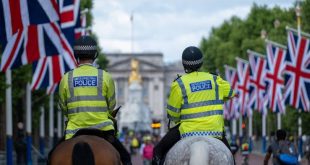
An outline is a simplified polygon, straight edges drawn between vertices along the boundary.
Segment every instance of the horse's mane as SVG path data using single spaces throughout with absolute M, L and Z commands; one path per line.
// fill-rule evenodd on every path
M 199 154 L 195 156 L 199 157 L 204 158 L 202 159 L 209 162 L 202 162 L 199 164 L 208 164 L 212 165 L 223 164 L 233 164 L 233 159 L 232 155 L 230 151 L 225 145 L 224 143 L 217 139 L 209 137 L 189 137 L 183 139 L 174 145 L 167 154 L 165 162 L 165 165 L 184 164 L 189 164 L 191 156 L 191 152 L 197 149 L 193 149 L 192 144 L 200 144 L 207 147 L 209 147 L 204 150 L 202 150 L 206 155 L 201 156 L 201 153 L 193 153 L 195 154 Z M 207 159 L 202 156 L 208 157 Z M 195 142 L 200 142 L 198 143 Z
M 89 144 L 85 142 L 82 141 L 75 144 L 72 153 L 72 164 L 75 165 L 83 165 L 87 164 L 89 165 L 93 165 L 95 164 L 93 152 Z

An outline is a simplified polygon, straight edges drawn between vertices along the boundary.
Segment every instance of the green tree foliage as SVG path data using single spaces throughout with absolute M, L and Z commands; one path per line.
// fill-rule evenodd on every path
M 81 5 L 80 3 L 81 10 L 82 12 L 85 8 L 86 9 L 90 10 L 87 12 L 86 19 L 87 20 L 86 25 L 87 27 L 91 27 L 93 23 L 93 17 L 91 11 L 91 10 L 93 7 L 93 1 L 91 0 L 81 0 Z M 102 53 L 102 48 L 100 46 L 100 42 L 99 44 L 98 39 L 95 33 L 92 33 L 91 36 L 93 36 L 96 40 L 98 44 L 99 48 L 98 53 L 98 57 L 96 61 L 96 62 L 100 69 L 105 69 L 107 67 L 108 61 L 105 56 L 103 52 Z
M 204 54 L 204 61 L 203 70 L 214 73 L 218 70 L 222 73 L 224 73 L 224 64 L 236 67 L 236 62 L 235 58 L 238 57 L 248 60 L 247 50 L 249 49 L 266 55 L 265 38 L 285 45 L 287 44 L 287 37 L 286 26 L 297 28 L 295 9 L 294 4 L 288 9 L 284 9 L 277 7 L 270 8 L 265 5 L 261 6 L 254 4 L 253 5 L 250 12 L 246 19 L 243 20 L 235 16 L 225 21 L 218 27 L 213 27 L 207 39 L 203 37 L 200 43 L 200 47 Z M 282 119 L 282 127 L 287 130 L 292 134 L 297 134 L 297 119 L 299 115 L 301 115 L 304 121 L 310 121 L 310 115 L 305 113 L 299 114 L 296 110 L 290 107 L 287 107 L 286 112 Z M 310 0 L 306 0 L 301 4 L 302 16 L 302 30 L 309 33 L 310 31 Z M 267 132 L 275 131 L 277 126 L 276 113 L 269 111 L 267 122 L 268 126 Z M 261 116 L 262 115 L 255 111 L 253 113 L 253 125 L 255 129 L 253 133 L 261 135 Z M 303 133 L 310 134 L 310 126 L 303 124 Z

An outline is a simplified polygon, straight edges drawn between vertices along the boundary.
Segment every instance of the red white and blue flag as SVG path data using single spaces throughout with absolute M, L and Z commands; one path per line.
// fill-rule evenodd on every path
M 238 99 L 234 97 L 234 98 L 231 99 L 225 102 L 224 107 L 224 117 L 227 119 L 232 120 L 230 119 L 235 119 L 239 117 L 238 106 Z M 231 84 L 231 88 L 235 91 L 237 90 L 238 79 L 238 75 L 236 69 L 230 66 L 226 65 L 225 66 L 225 79 Z
M 288 29 L 288 52 L 285 59 L 286 63 L 285 72 L 285 101 L 296 109 L 300 109 L 304 111 L 310 111 L 310 53 L 310 35 L 303 33 L 299 37 L 295 29 Z
M 62 55 L 48 56 L 39 59 L 39 61 L 33 63 L 33 75 L 31 87 L 33 91 L 34 90 L 44 88 L 51 88 L 60 82 L 62 75 L 68 71 L 76 67 L 77 66 L 73 53 L 72 47 L 66 39 L 64 35 L 65 34 L 61 34 L 61 43 L 63 50 Z M 50 92 L 54 92 L 53 90 L 49 90 Z
M 74 43 L 74 40 L 79 38 L 82 35 L 77 34 L 82 25 L 81 24 L 80 13 L 81 13 L 79 9 L 80 0 L 61 0 L 59 8 L 60 8 L 60 24 L 63 33 L 64 33 L 70 44 L 71 45 L 75 44 Z
M 237 60 L 237 68 L 238 78 L 237 91 L 239 96 L 238 99 L 238 108 L 240 113 L 244 116 L 248 116 L 252 115 L 250 103 L 250 70 L 249 63 L 246 61 L 240 58 L 236 58 Z
M 30 25 L 19 31 L 13 35 L 5 47 L 1 61 L 1 71 L 5 71 L 8 69 L 13 69 L 18 67 L 22 65 L 28 64 L 38 60 L 43 57 L 48 56 L 52 56 L 62 54 L 64 50 L 62 46 L 61 32 L 59 27 L 57 23 L 53 22 L 37 25 Z
M 264 113 L 266 109 L 266 104 L 267 100 L 266 95 L 266 87 L 265 76 L 266 72 L 265 67 L 266 69 L 266 63 L 265 56 L 262 55 L 256 52 L 248 50 L 250 69 L 251 69 L 250 84 L 253 88 L 251 89 L 253 89 L 251 93 L 250 102 L 252 108 L 257 110 L 262 113 Z
M 39 45 L 42 41 L 44 34 L 49 35 L 47 31 L 51 31 L 52 26 L 54 26 L 55 22 L 59 20 L 58 13 L 58 9 L 57 4 L 55 0 L 48 0 L 44 1 L 40 0 L 34 1 L 2 0 L 0 4 L 0 39 L 3 50 L 1 62 L 1 70 L 4 71 L 38 60 L 41 56 L 45 56 L 44 52 L 44 48 Z M 40 23 L 41 27 L 37 27 Z
M 267 41 L 266 44 L 267 59 L 266 76 L 267 86 L 268 108 L 270 108 L 273 112 L 284 113 L 285 113 L 285 107 L 283 93 L 284 85 L 284 81 L 283 74 L 285 67 L 285 60 L 286 48 L 283 46 L 279 44 L 269 41 Z
M 80 0 L 60 0 L 59 3 L 61 28 L 64 29 L 69 28 L 77 26 L 76 25 L 77 20 L 80 19 L 79 16 L 80 11 L 79 8 L 80 4 Z
M 1 0 L 0 7 L 0 39 L 2 45 L 6 45 L 9 39 L 16 33 L 25 27 L 30 25 L 34 25 L 52 22 L 59 21 L 58 8 L 56 0 L 35 0 L 31 1 L 21 0 Z
M 79 10 L 79 6 L 80 0 L 58 0 L 58 4 L 56 0 L 49 0 L 19 1 L 15 0 L 11 1 L 7 0 L 2 0 L 0 4 L 0 34 L 1 44 L 4 51 L 1 60 L 1 70 L 13 69 L 26 64 L 33 63 L 33 72 L 32 89 L 46 88 L 51 91 L 56 88 L 57 84 L 62 76 L 65 72 L 76 67 L 76 62 L 73 53 L 72 47 L 74 43 L 75 31 Z
M 72 48 L 74 43 L 75 37 L 75 31 L 77 24 L 77 16 L 79 12 L 79 0 L 59 0 L 60 18 L 60 22 L 61 32 L 59 35 L 61 39 L 61 44 L 63 51 L 62 53 L 59 53 L 58 57 L 46 57 L 42 58 L 37 62 L 33 63 L 33 77 L 31 86 L 33 91 L 34 90 L 42 88 L 47 88 L 47 94 L 54 93 L 57 86 L 61 79 L 62 75 L 68 71 L 76 67 L 76 64 Z

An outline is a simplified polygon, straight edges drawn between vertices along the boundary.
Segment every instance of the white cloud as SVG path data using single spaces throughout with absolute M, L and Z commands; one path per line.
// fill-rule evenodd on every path
M 210 33 L 210 29 L 215 26 L 219 26 L 224 21 L 235 15 L 244 19 L 249 12 L 252 5 L 251 1 L 246 0 L 224 1 L 226 0 L 211 1 L 199 0 L 195 1 L 177 0 L 166 1 L 162 0 L 153 1 L 145 0 L 107 0 L 103 1 L 99 0 L 95 0 L 93 13 L 94 17 L 94 25 L 93 29 L 99 38 L 99 41 L 104 51 L 109 52 L 117 51 L 118 52 L 131 52 L 131 30 L 130 13 L 134 12 L 134 22 L 133 26 L 134 32 L 134 52 L 162 52 L 164 55 L 164 61 L 170 61 L 179 60 L 182 52 L 185 47 L 190 45 L 194 45 L 198 46 L 203 36 L 207 37 Z M 282 7 L 289 7 L 294 2 L 285 2 L 280 0 L 276 0 L 271 4 L 266 0 L 260 0 L 255 3 L 261 4 L 268 3 L 272 6 L 278 3 Z

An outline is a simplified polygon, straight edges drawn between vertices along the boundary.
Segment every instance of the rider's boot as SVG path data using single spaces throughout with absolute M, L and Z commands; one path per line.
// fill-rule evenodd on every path
M 130 162 L 122 162 L 123 165 L 132 165 L 132 163 Z
M 164 160 L 166 159 L 162 158 L 161 158 L 157 156 L 153 156 L 152 163 L 152 165 L 164 165 Z
M 157 156 L 153 156 L 152 161 L 152 165 L 160 165 L 161 159 Z
M 132 165 L 131 160 L 130 154 L 128 152 L 122 144 L 114 135 L 114 131 L 112 132 L 109 133 L 111 134 L 106 135 L 104 138 L 113 145 L 114 148 L 119 152 L 123 165 Z

